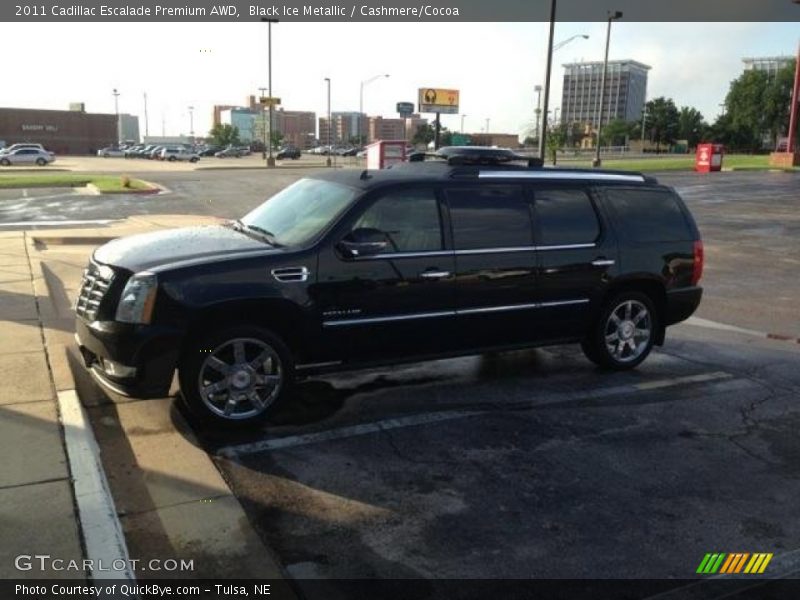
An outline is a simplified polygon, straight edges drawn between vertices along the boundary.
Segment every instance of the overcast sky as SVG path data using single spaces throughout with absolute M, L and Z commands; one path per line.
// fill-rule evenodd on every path
M 260 23 L 5 23 L 0 26 L 4 46 L 21 53 L 3 62 L 0 106 L 66 109 L 69 102 L 85 102 L 87 111 L 114 113 L 113 88 L 118 88 L 120 112 L 140 115 L 141 134 L 145 134 L 143 93 L 147 91 L 150 135 L 162 134 L 173 135 L 189 132 L 188 106 L 194 106 L 194 131 L 199 135 L 210 129 L 213 104 L 238 104 L 267 83 L 267 26 Z M 332 78 L 332 111 L 358 110 L 360 82 L 382 72 L 391 76 L 365 86 L 365 112 L 393 117 L 397 101 L 415 102 L 418 87 L 459 88 L 466 131 L 480 131 L 490 118 L 490 131 L 522 134 L 532 124 L 536 85 L 544 81 L 548 24 L 544 23 L 332 23 L 283 23 L 273 25 L 273 95 L 281 97 L 286 110 L 312 110 L 319 116 L 326 112 L 325 76 Z M 651 66 L 647 97 L 671 96 L 677 104 L 695 106 L 711 121 L 717 116 L 731 80 L 741 74 L 743 56 L 796 55 L 798 40 L 798 23 L 636 23 L 620 21 L 613 25 L 610 59 L 634 59 Z M 590 39 L 573 41 L 555 54 L 551 106 L 560 106 L 563 63 L 578 60 L 602 60 L 606 23 L 561 23 L 556 26 L 556 43 L 576 34 L 588 34 Z M 460 129 L 460 117 L 443 117 L 443 125 Z

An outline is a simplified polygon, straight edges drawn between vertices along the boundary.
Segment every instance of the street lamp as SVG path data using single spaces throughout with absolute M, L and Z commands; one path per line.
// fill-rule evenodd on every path
M 595 159 L 593 161 L 593 167 L 600 167 L 602 163 L 600 156 L 600 150 L 602 123 L 605 97 L 605 86 L 607 74 L 608 59 L 610 42 L 611 25 L 612 21 L 622 19 L 623 13 L 619 11 L 608 12 L 608 19 L 607 36 L 603 69 L 601 81 L 600 98 L 597 121 L 597 139 Z
M 273 120 L 273 109 L 272 80 L 272 75 L 271 71 L 272 63 L 271 27 L 272 23 L 278 23 L 278 19 L 273 19 L 262 17 L 260 21 L 268 23 L 268 82 L 269 104 L 269 140 L 265 140 L 268 150 L 267 167 L 275 167 L 275 160 L 272 154 Z
M 194 143 L 194 139 L 193 118 L 193 113 L 194 107 L 189 105 L 188 109 L 189 113 L 190 125 L 190 136 L 192 143 Z
M 549 90 L 552 62 L 552 54 L 576 39 L 589 39 L 590 36 L 586 34 L 580 34 L 574 35 L 554 45 L 553 40 L 555 13 L 555 0 L 553 0 L 551 11 L 551 25 L 545 90 L 545 99 L 544 112 L 542 109 L 540 100 L 542 87 L 537 85 L 534 89 L 537 94 L 536 125 L 536 133 L 540 143 L 539 149 L 540 157 L 544 159 L 544 152 L 547 130 L 547 116 L 543 121 L 542 129 L 540 132 L 540 118 L 542 114 L 548 115 L 549 95 Z
M 465 114 L 462 114 L 461 117 L 461 127 L 460 131 L 463 135 L 464 131 L 464 123 L 465 117 L 469 116 Z
M 262 134 L 264 146 L 262 152 L 262 159 L 266 159 L 267 155 L 267 120 L 264 109 L 262 99 L 265 98 L 266 88 L 260 87 L 262 88 L 258 88 L 261 94 L 259 99 L 262 103 L 261 107 L 262 129 Z
M 326 77 L 324 80 L 327 84 L 327 109 L 328 137 L 329 152 L 326 161 L 326 166 L 331 167 L 331 154 L 333 150 L 332 139 L 332 135 L 333 127 L 331 117 L 331 79 Z
M 112 95 L 114 96 L 115 108 L 115 116 L 117 141 L 117 145 L 119 145 L 120 137 L 121 137 L 119 116 L 118 103 L 118 98 L 120 94 L 115 87 L 112 91 Z
M 364 87 L 369 84 L 381 78 L 389 78 L 390 74 L 380 74 L 360 82 L 360 102 L 359 106 L 358 129 L 357 127 L 359 145 L 363 144 L 362 143 L 362 134 L 361 125 L 363 114 L 363 103 Z

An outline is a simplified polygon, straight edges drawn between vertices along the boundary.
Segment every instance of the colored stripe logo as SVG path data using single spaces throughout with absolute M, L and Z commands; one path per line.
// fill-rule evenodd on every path
M 765 572 L 767 566 L 773 557 L 774 553 L 707 553 L 696 570 L 697 574 L 761 574 Z

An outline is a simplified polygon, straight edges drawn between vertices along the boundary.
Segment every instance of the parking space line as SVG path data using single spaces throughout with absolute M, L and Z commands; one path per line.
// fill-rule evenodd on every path
M 314 444 L 322 442 L 362 436 L 388 430 L 435 423 L 494 413 L 498 410 L 448 410 L 429 413 L 423 413 L 331 429 L 318 432 L 267 439 L 236 445 L 225 446 L 216 451 L 217 456 L 234 459 L 239 456 Z M 556 392 L 535 398 L 526 407 L 533 408 L 570 401 L 587 400 L 686 385 L 733 379 L 733 375 L 723 371 L 717 371 L 685 376 L 660 379 L 633 384 L 628 384 L 582 392 Z M 510 408 L 519 409 L 520 403 L 514 403 Z

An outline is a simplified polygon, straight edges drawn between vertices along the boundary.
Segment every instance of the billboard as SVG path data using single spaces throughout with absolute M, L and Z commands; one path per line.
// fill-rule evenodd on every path
M 418 102 L 419 106 L 419 112 L 430 113 L 457 114 L 459 111 L 459 90 L 435 88 L 419 88 Z

